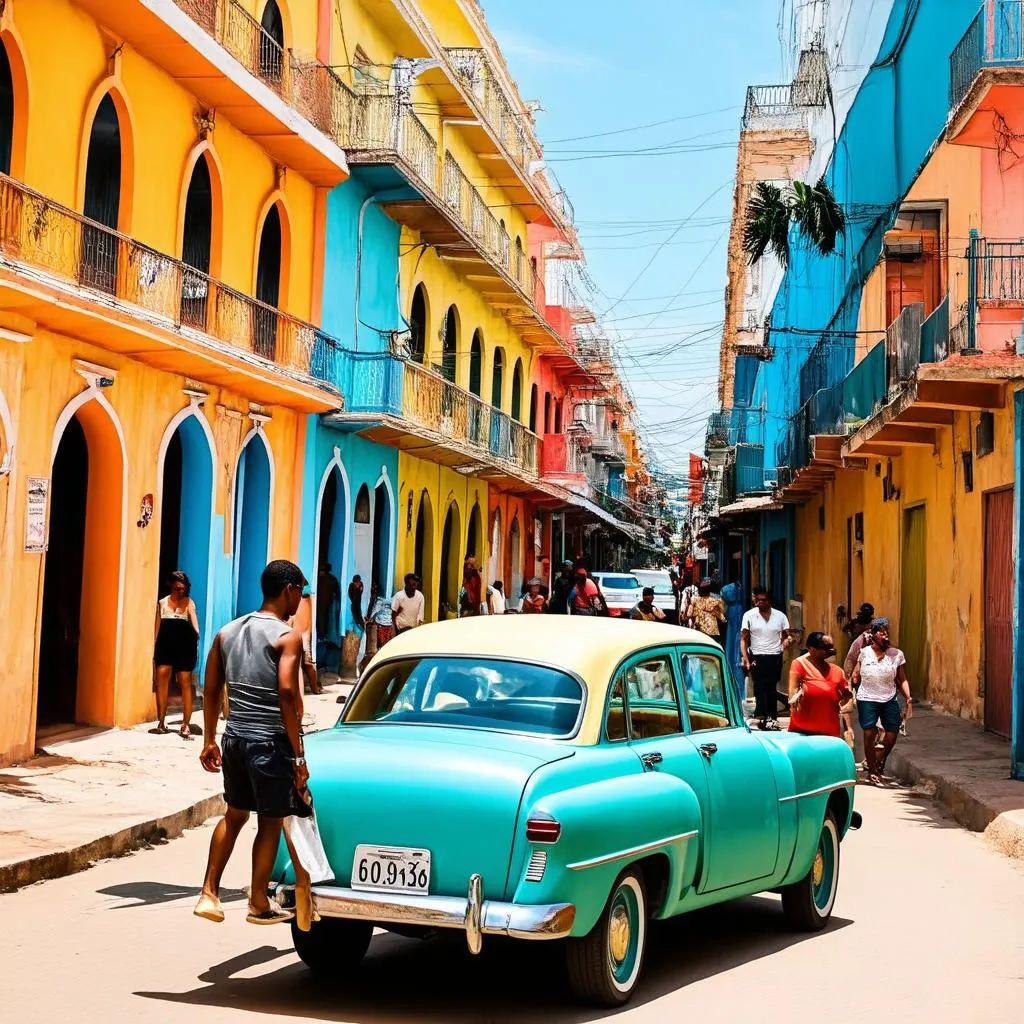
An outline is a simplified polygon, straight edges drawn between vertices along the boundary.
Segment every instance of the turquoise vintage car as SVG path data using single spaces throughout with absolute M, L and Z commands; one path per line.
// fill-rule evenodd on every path
M 781 891 L 783 913 L 797 929 L 822 929 L 831 914 L 838 883 L 841 838 L 861 821 L 854 809 L 855 766 L 849 748 L 839 739 L 751 732 L 746 726 L 719 647 L 702 634 L 664 624 L 562 616 L 507 616 L 467 619 L 419 628 L 393 639 L 370 664 L 336 727 L 311 737 L 306 748 L 320 831 L 336 881 L 313 887 L 320 919 L 307 933 L 292 927 L 297 953 L 310 968 L 337 976 L 363 959 L 375 925 L 404 934 L 424 935 L 438 928 L 463 930 L 474 953 L 488 934 L 549 941 L 564 954 L 573 989 L 583 999 L 605 1005 L 624 1004 L 637 983 L 652 920 L 765 890 Z M 284 896 L 295 875 L 284 851 L 273 876 Z

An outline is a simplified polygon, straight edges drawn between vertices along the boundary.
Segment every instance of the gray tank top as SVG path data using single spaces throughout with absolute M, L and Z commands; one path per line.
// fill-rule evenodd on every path
M 234 620 L 223 628 L 220 633 L 229 701 L 228 718 L 224 734 L 254 739 L 269 738 L 285 731 L 281 715 L 278 682 L 278 661 L 273 645 L 283 635 L 289 632 L 292 627 L 275 616 L 265 613 L 253 613 Z

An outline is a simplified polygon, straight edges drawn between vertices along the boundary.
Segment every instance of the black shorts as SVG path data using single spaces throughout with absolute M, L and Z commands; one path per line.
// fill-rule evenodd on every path
M 224 778 L 224 798 L 229 807 L 237 810 L 254 811 L 261 816 L 271 818 L 282 818 L 290 816 L 309 816 L 309 807 L 295 789 L 293 753 L 288 737 L 282 733 L 269 738 L 257 739 L 225 734 L 222 739 L 222 770 Z

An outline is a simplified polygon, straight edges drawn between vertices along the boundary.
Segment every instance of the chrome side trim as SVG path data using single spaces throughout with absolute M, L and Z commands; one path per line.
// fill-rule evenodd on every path
M 689 840 L 699 835 L 697 829 L 686 832 L 651 843 L 629 848 L 610 854 L 568 865 L 569 870 L 584 870 L 609 863 L 629 857 L 653 851 L 662 847 Z
M 846 789 L 855 785 L 855 780 L 848 780 L 843 782 L 832 784 L 801 793 L 779 798 L 778 803 L 783 803 L 790 802 L 842 789 Z
M 355 890 L 319 884 L 312 887 L 315 908 L 322 916 L 371 921 L 376 924 L 405 924 L 431 928 L 447 928 L 465 931 L 470 951 L 479 951 L 481 935 L 500 935 L 527 940 L 549 940 L 563 938 L 571 933 L 577 909 L 572 903 L 529 905 L 483 900 L 483 880 L 475 874 L 470 881 L 467 897 L 450 897 Z

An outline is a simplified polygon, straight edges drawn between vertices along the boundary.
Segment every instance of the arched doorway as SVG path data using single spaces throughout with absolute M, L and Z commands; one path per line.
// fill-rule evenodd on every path
M 494 353 L 494 360 L 492 374 L 491 403 L 494 408 L 500 409 L 502 404 L 504 369 L 504 353 L 502 347 L 496 347 Z
M 474 332 L 471 344 L 469 370 L 469 389 L 471 393 L 479 397 L 481 393 L 483 347 L 481 331 L 477 328 Z
M 124 451 L 111 411 L 97 399 L 88 399 L 67 418 L 59 420 L 51 472 L 47 553 L 45 558 L 38 666 L 37 727 L 64 723 L 113 724 L 117 646 L 120 600 L 123 519 Z
M 525 286 L 524 250 L 521 237 L 517 236 L 515 242 L 514 262 L 513 271 L 515 278 L 521 285 Z
M 186 196 L 183 227 L 182 263 L 198 272 L 194 274 L 187 269 L 182 274 L 181 318 L 183 322 L 199 329 L 205 329 L 207 321 L 208 284 L 207 278 L 210 273 L 213 213 L 213 198 L 211 174 L 207 155 L 203 152 L 195 163 Z
M 456 307 L 453 305 L 448 308 L 444 324 L 442 351 L 442 362 L 441 367 L 443 376 L 448 380 L 454 383 L 456 379 L 458 360 L 458 315 Z
M 428 324 L 428 308 L 426 291 L 423 285 L 419 283 L 414 292 L 410 314 L 410 340 L 411 358 L 418 363 L 425 363 L 427 358 L 426 343 Z
M 421 581 L 421 587 L 424 595 L 425 613 L 428 620 L 432 621 L 435 608 L 433 600 L 433 518 L 432 509 L 428 493 L 424 490 L 421 495 L 416 519 L 414 546 L 414 571 Z
M 502 561 L 503 539 L 501 515 L 500 509 L 495 509 L 492 520 L 488 566 L 488 583 L 502 578 Z
M 449 505 L 442 530 L 440 597 L 437 617 L 442 620 L 448 617 L 457 617 L 459 609 L 459 593 L 461 585 L 463 561 L 461 555 L 461 517 L 457 503 L 453 501 Z
M 536 383 L 531 386 L 531 389 L 528 416 L 528 425 L 530 431 L 536 433 L 537 423 L 538 391 L 538 387 Z
M 521 359 L 517 359 L 513 370 L 511 404 L 511 415 L 514 420 L 522 422 L 523 367 Z
M 97 224 L 83 224 L 81 236 L 80 274 L 83 284 L 114 294 L 116 288 L 119 247 L 115 236 L 102 227 L 117 231 L 121 198 L 122 170 L 121 130 L 113 97 L 107 92 L 98 106 L 90 133 L 86 169 L 84 204 L 84 216 Z
M 270 360 L 275 359 L 276 351 L 278 318 L 276 312 L 279 303 L 282 271 L 282 224 L 278 206 L 275 202 L 268 211 L 261 231 L 257 265 L 256 298 L 265 305 L 256 307 L 254 321 L 254 350 L 256 354 Z
M 543 425 L 545 434 L 551 433 L 552 405 L 551 392 L 545 392 L 544 399 L 544 416 Z
M 15 99 L 12 69 L 6 48 L 0 40 L 0 172 L 10 175 L 11 170 L 14 140 Z
M 482 568 L 480 561 L 481 549 L 480 545 L 482 529 L 481 524 L 481 515 L 479 503 L 474 503 L 469 520 L 467 532 L 466 557 L 472 557 L 477 560 L 478 568 Z
M 390 499 L 386 484 L 382 481 L 375 487 L 374 498 L 373 529 L 373 556 L 372 579 L 382 596 L 389 597 L 391 592 L 390 541 L 392 529 Z
M 260 24 L 259 68 L 260 76 L 265 82 L 277 90 L 281 88 L 283 75 L 284 29 L 282 15 L 276 0 L 268 0 L 264 9 Z
M 373 574 L 374 552 L 375 548 L 370 491 L 365 482 L 358 490 L 354 505 L 353 522 L 354 574 L 359 574 L 363 583 L 362 611 L 365 615 Z M 348 580 L 341 580 L 347 594 Z
M 506 590 L 507 597 L 511 601 L 517 601 L 520 595 L 523 581 L 522 552 L 522 541 L 519 521 L 517 515 L 512 521 L 509 538 L 510 576 L 509 584 Z
M 317 663 L 323 671 L 340 671 L 342 611 L 344 601 L 341 582 L 346 570 L 345 558 L 347 543 L 347 486 L 338 464 L 334 462 L 330 466 L 322 483 L 319 510 L 316 559 L 317 563 L 316 606 Z
M 190 577 L 200 630 L 200 651 L 204 650 L 208 606 L 211 530 L 214 477 L 214 462 L 210 441 L 197 415 L 190 413 L 181 419 L 168 441 L 163 455 L 160 521 L 160 543 L 158 593 L 161 597 L 168 592 L 168 580 L 171 573 L 180 568 Z
M 562 434 L 562 400 L 556 398 L 554 405 L 553 428 L 553 432 L 556 434 Z
M 268 446 L 261 432 L 257 431 L 251 434 L 239 457 L 236 472 L 234 492 L 234 536 L 235 614 L 239 616 L 257 610 L 262 604 L 260 577 L 268 559 L 271 489 L 271 466 Z

